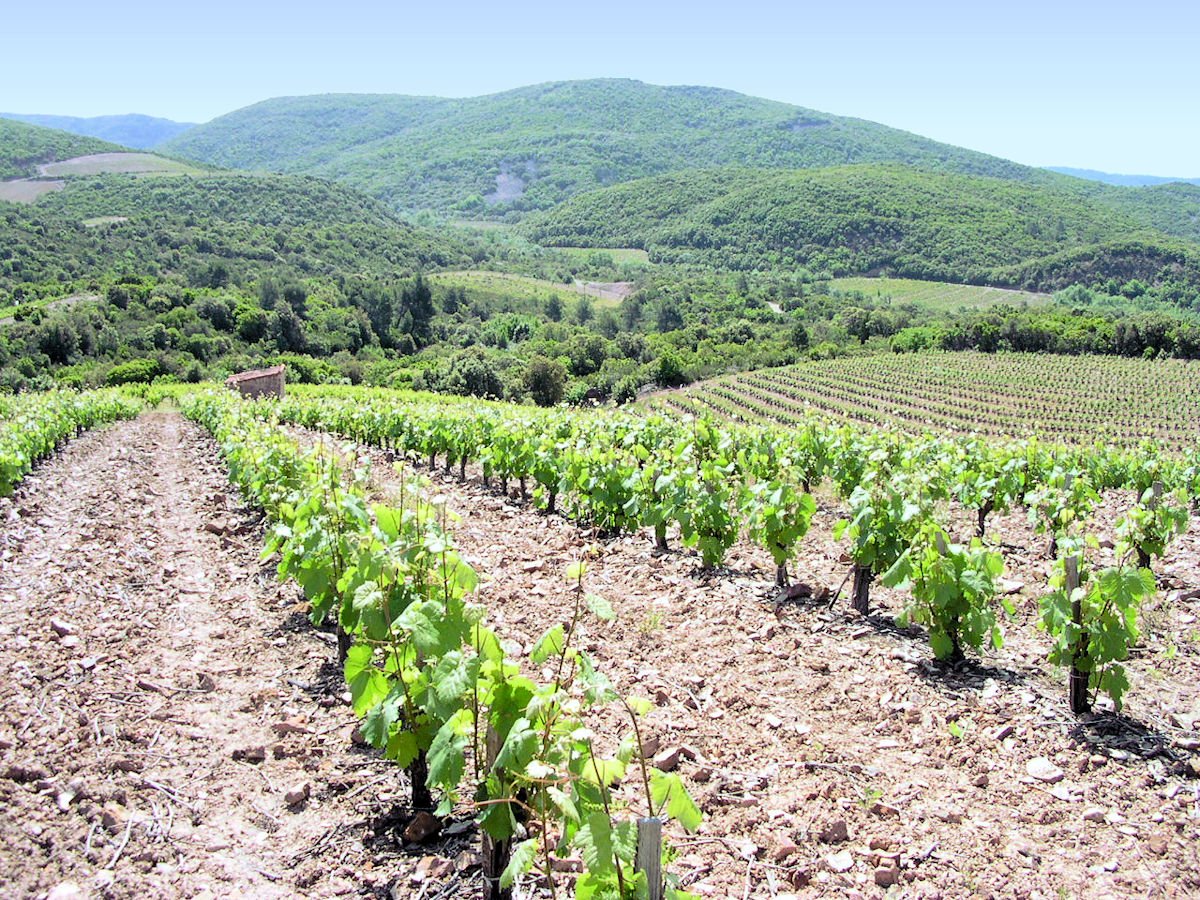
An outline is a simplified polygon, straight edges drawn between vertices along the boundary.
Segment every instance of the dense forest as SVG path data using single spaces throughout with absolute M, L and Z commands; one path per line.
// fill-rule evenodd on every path
M 460 99 L 379 95 L 327 95 L 271 99 L 192 128 L 164 146 L 171 153 L 232 168 L 317 175 L 348 183 L 405 212 L 431 210 L 441 215 L 480 219 L 520 219 L 531 210 L 546 210 L 579 193 L 651 176 L 733 166 L 769 170 L 791 170 L 886 162 L 929 172 L 974 175 L 1048 187 L 1093 205 L 1117 211 L 1141 225 L 1191 240 L 1200 239 L 1200 194 L 1186 186 L 1122 187 L 1025 166 L 874 123 L 713 88 L 655 86 L 629 80 L 602 79 L 542 84 L 488 96 Z
M 888 273 L 906 277 L 1053 290 L 1078 282 L 1109 287 L 1108 281 L 1140 279 L 1145 285 L 1175 293 L 1177 287 L 1193 300 L 1200 285 L 1200 257 L 1195 248 L 1168 238 L 1121 212 L 1093 203 L 1076 193 L 988 178 L 928 172 L 896 166 L 856 166 L 802 171 L 720 170 L 663 176 L 587 193 L 530 219 L 523 227 L 532 240 L 553 246 L 640 246 L 661 262 L 745 269 L 801 266 L 838 275 Z
M 811 168 L 858 162 L 889 161 L 933 169 L 1050 183 L 1063 177 L 884 126 L 712 88 L 655 86 L 633 81 L 613 79 L 543 84 L 489 96 L 456 100 L 382 95 L 332 95 L 273 99 L 242 109 L 192 129 L 164 146 L 174 154 L 234 168 L 316 174 L 347 182 L 401 209 L 432 209 L 466 216 L 547 208 L 578 192 L 656 174 L 734 164 L 767 168 Z

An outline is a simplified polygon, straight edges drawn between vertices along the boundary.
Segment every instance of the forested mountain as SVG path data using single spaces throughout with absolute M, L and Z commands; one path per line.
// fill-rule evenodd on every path
M 1 118 L 68 132 L 73 134 L 91 137 L 137 149 L 152 149 L 192 127 L 192 123 L 181 123 L 166 119 L 139 114 L 111 115 L 95 117 L 78 117 L 54 115 L 7 113 L 0 113 Z
M 1077 192 L 977 176 L 928 172 L 892 164 L 791 171 L 728 169 L 661 176 L 590 192 L 529 219 L 523 228 L 534 241 L 557 246 L 623 246 L 643 248 L 657 261 L 752 269 L 799 265 L 836 274 L 889 272 L 901 276 L 967 282 L 1012 282 L 1028 288 L 1057 287 L 1082 250 L 1089 263 L 1079 267 L 1080 280 L 1094 282 L 1110 276 L 1104 271 L 1105 243 L 1126 242 L 1126 257 L 1130 246 L 1157 248 L 1151 255 L 1194 259 L 1196 248 L 1179 247 L 1130 215 L 1095 202 Z M 1154 282 L 1171 280 L 1181 264 L 1180 277 L 1196 279 L 1196 268 L 1177 259 L 1154 270 Z M 1054 275 L 1032 262 L 1055 256 Z M 1138 263 L 1136 277 L 1146 277 L 1146 266 Z
M 769 168 L 810 168 L 860 162 L 897 162 L 937 170 L 1052 184 L 1063 177 L 881 125 L 708 87 L 661 87 L 628 80 L 594 80 L 543 84 L 483 97 L 447 99 L 381 95 L 330 95 L 273 99 L 239 110 L 192 129 L 165 145 L 171 153 L 228 167 L 323 175 L 350 183 L 400 209 L 432 209 L 471 215 L 547 208 L 578 192 L 654 174 L 727 165 Z
M 0 118 L 0 179 L 32 176 L 37 174 L 37 167 L 42 164 L 87 154 L 125 151 L 129 148 L 97 139 Z

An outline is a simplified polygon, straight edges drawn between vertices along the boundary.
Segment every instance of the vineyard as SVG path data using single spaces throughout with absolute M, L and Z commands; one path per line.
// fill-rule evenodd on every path
M 38 826 L 20 837 L 33 860 L 52 851 L 39 834 L 60 834 L 63 879 L 92 871 L 119 895 L 138 895 L 139 878 L 154 878 L 155 894 L 250 892 L 255 895 L 683 897 L 720 896 L 971 895 L 988 884 L 1004 895 L 1173 895 L 1195 890 L 1200 809 L 1198 738 L 1200 453 L 1181 428 L 1196 417 L 1194 386 L 1168 402 L 1169 384 L 1188 386 L 1188 367 L 1111 362 L 1086 391 L 1067 359 L 1036 372 L 1024 357 L 937 358 L 921 372 L 905 358 L 837 363 L 746 376 L 658 402 L 721 413 L 721 418 L 580 413 L 362 388 L 290 388 L 287 400 L 240 401 L 228 393 L 182 389 L 19 398 L 0 407 L 0 454 L 14 498 L 4 503 L 1 637 L 12 684 L 3 697 L 1 802 Z M 180 645 L 180 657 L 204 659 L 195 689 L 144 671 L 119 690 L 94 688 L 124 661 L 109 616 L 94 621 L 114 647 L 95 655 L 84 618 L 97 547 L 60 572 L 53 516 L 105 500 L 108 515 L 121 516 L 126 482 L 138 480 L 174 555 L 153 563 L 170 576 L 191 565 L 200 586 L 160 593 L 133 569 L 119 582 L 130 621 L 181 617 L 193 642 L 228 601 L 233 646 Z M 246 695 L 226 709 L 236 743 L 203 753 L 210 735 L 175 710 L 147 732 L 121 707 L 98 712 L 98 697 L 156 695 L 200 709 L 240 690 Z M 220 843 L 256 855 L 254 833 L 273 835 L 270 865 L 225 871 L 190 854 L 188 840 L 242 809 L 252 822 Z M 52 636 L 49 652 L 78 693 L 40 701 L 28 691 L 26 621 Z M 80 725 L 73 737 L 109 774 L 57 775 L 55 704 Z M 214 812 L 169 746 L 191 740 L 214 781 L 247 800 Z M 1024 418 L 1057 421 L 1090 446 L 983 439 Z M 980 408 L 988 385 L 1009 384 L 994 431 L 970 423 L 969 371 Z M 96 498 L 65 502 L 75 467 L 102 485 L 104 459 L 125 473 Z M 869 406 L 874 378 L 907 397 L 907 416 Z M 1095 445 L 1088 414 L 1130 440 L 1156 438 L 1136 449 Z M 814 417 L 806 398 L 845 400 L 852 425 Z M 218 460 L 237 490 L 212 517 Z M 270 601 L 252 563 L 261 548 L 280 595 Z M 244 747 L 253 731 L 273 731 L 274 750 L 260 756 Z M 921 422 L 920 435 L 863 427 L 860 422 Z M 27 869 L 20 883 L 32 893 L 52 888 Z M 184 416 L 149 410 L 170 394 Z M 171 836 L 173 815 L 191 818 L 183 838 Z M 231 572 L 221 587 L 205 567 Z
M 996 437 L 1033 437 L 1070 444 L 1110 443 L 1129 447 L 1145 440 L 1174 451 L 1193 448 L 1200 428 L 1200 367 L 1184 361 L 1011 354 L 944 353 L 879 356 L 833 360 L 719 378 L 685 390 L 660 395 L 650 404 L 659 409 L 713 416 L 736 422 L 792 425 L 813 414 L 830 415 L 846 421 L 899 428 L 909 432 Z

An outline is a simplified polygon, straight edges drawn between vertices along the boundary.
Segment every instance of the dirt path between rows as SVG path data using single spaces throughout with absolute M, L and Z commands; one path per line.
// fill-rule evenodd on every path
M 257 520 L 233 499 L 210 438 L 175 414 L 151 413 L 80 438 L 26 479 L 15 498 L 0 502 L 0 818 L 4 832 L 0 861 L 0 893 L 7 897 L 263 897 L 386 896 L 398 869 L 385 854 L 363 850 L 371 817 L 387 809 L 388 791 L 397 789 L 395 768 L 353 746 L 353 716 L 344 704 L 329 642 L 303 622 L 295 588 L 277 586 L 271 565 L 260 562 L 261 534 Z
M 656 554 L 646 534 L 597 543 L 586 586 L 612 601 L 619 621 L 588 624 L 581 640 L 622 690 L 654 700 L 647 727 L 661 763 L 682 772 L 707 817 L 700 836 L 674 836 L 681 855 L 671 866 L 689 889 L 705 897 L 900 897 L 925 898 L 1179 897 L 1200 895 L 1200 661 L 1199 601 L 1178 589 L 1200 585 L 1200 519 L 1157 566 L 1170 585 L 1145 613 L 1149 632 L 1130 668 L 1134 686 L 1126 700 L 1131 719 L 1098 718 L 1081 729 L 1065 706 L 1065 675 L 1045 663 L 1046 639 L 1036 628 L 1037 594 L 1045 579 L 1044 539 L 1034 535 L 1022 513 L 991 517 L 992 540 L 1004 540 L 1015 617 L 1002 617 L 1008 643 L 979 663 L 951 671 L 934 662 L 924 636 L 898 630 L 890 621 L 902 597 L 880 587 L 872 591 L 879 614 L 865 620 L 839 604 L 790 603 L 773 613 L 772 564 L 763 551 L 739 541 L 720 576 L 701 578 L 694 553 Z M 463 484 L 438 471 L 426 491 L 447 496 L 456 545 L 481 576 L 479 596 L 499 634 L 529 650 L 542 633 L 569 616 L 571 601 L 564 570 L 596 540 L 560 516 L 546 516 L 473 480 Z M 825 496 L 795 568 L 801 580 L 835 591 L 847 567 L 831 528 L 839 516 L 835 499 Z M 386 454 L 367 449 L 379 493 L 394 494 L 399 483 Z M 1110 524 L 1125 498 L 1113 495 L 1098 515 Z M 623 722 L 598 722 L 598 733 L 621 734 Z

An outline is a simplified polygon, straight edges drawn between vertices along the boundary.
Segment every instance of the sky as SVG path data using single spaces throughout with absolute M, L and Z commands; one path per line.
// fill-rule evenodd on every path
M 859 117 L 1031 165 L 1061 165 L 1123 173 L 1200 177 L 1200 5 L 1193 0 L 1128 2 L 902 2 L 653 2 L 454 2 L 259 2 L 210 0 L 193 3 L 64 0 L 49 7 L 28 3 L 12 4 L 4 13 L 5 50 L 0 56 L 0 109 L 9 112 L 88 116 L 136 112 L 196 123 L 273 96 L 339 92 L 473 96 L 551 80 L 622 76 L 659 84 L 696 84 L 722 87 L 840 115 Z

